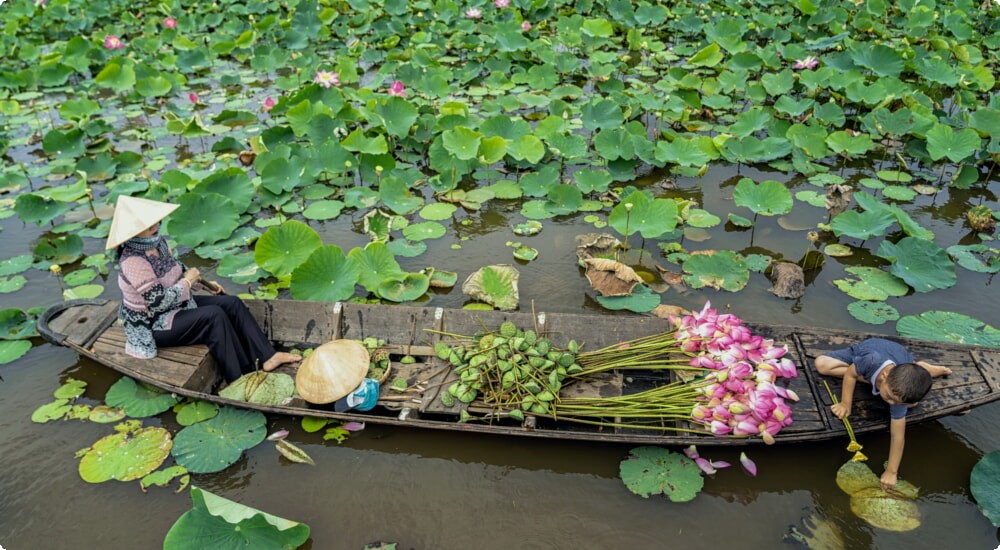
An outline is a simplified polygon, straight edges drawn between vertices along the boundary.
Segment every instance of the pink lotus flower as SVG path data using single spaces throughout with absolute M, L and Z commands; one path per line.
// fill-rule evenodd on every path
M 466 18 L 475 19 L 479 19 L 482 17 L 482 13 L 481 9 L 477 8 L 470 8 L 466 10 L 465 15 Z
M 360 431 L 365 429 L 365 422 L 348 422 L 342 426 L 343 429 L 350 432 L 355 432 Z
M 317 72 L 313 82 L 319 84 L 325 88 L 329 88 L 332 86 L 338 86 L 341 84 L 339 78 L 339 73 L 321 70 Z
M 115 35 L 105 35 L 103 46 L 107 49 L 113 50 L 116 49 L 122 49 L 125 47 L 124 43 L 119 36 Z
M 188 97 L 189 101 L 196 104 L 199 103 L 199 97 L 196 93 L 192 92 L 188 94 Z
M 531 24 L 527 21 L 523 21 L 521 25 L 521 29 L 524 33 L 525 32 L 529 31 L 531 28 Z
M 390 87 L 388 92 L 390 96 L 402 97 L 406 97 L 408 95 L 404 88 L 405 88 L 404 84 L 401 81 L 397 80 Z
M 796 60 L 793 68 L 797 70 L 808 69 L 813 69 L 819 65 L 819 61 L 816 57 L 812 56 L 808 56 L 805 58 L 800 60 Z
M 264 100 L 262 108 L 265 112 L 269 112 L 276 105 L 276 101 L 273 98 L 269 97 Z
M 172 29 L 176 27 L 177 25 L 177 20 L 172 17 L 168 17 L 164 19 L 163 24 L 165 28 Z
M 494 0 L 494 3 L 495 7 L 500 8 L 506 8 L 510 5 L 510 0 Z

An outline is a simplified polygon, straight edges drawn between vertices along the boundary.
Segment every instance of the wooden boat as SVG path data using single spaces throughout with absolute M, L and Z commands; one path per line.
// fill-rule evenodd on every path
M 105 300 L 75 300 L 51 307 L 39 318 L 38 329 L 49 342 L 72 348 L 87 357 L 134 378 L 182 396 L 273 413 L 436 429 L 558 439 L 573 439 L 665 445 L 741 445 L 762 443 L 760 438 L 721 438 L 705 433 L 608 428 L 559 421 L 543 416 L 528 416 L 522 423 L 509 418 L 490 421 L 458 422 L 460 411 L 487 416 L 493 409 L 480 402 L 444 407 L 439 397 L 456 374 L 434 354 L 433 345 L 447 333 L 471 335 L 484 326 L 493 329 L 505 321 L 546 334 L 559 347 L 572 338 L 583 342 L 591 350 L 670 329 L 668 322 L 652 316 L 604 316 L 583 314 L 476 311 L 436 308 L 270 300 L 247 301 L 248 306 L 269 338 L 280 348 L 310 349 L 334 338 L 363 339 L 369 337 L 384 339 L 392 360 L 392 378 L 403 377 L 411 387 L 421 381 L 427 389 L 419 393 L 398 394 L 384 385 L 378 405 L 373 411 L 338 413 L 297 399 L 285 406 L 257 405 L 226 399 L 213 394 L 221 379 L 205 345 L 161 349 L 157 358 L 143 361 L 124 354 L 124 333 L 116 323 L 118 302 Z M 794 423 L 777 434 L 779 443 L 846 438 L 844 426 L 830 411 L 831 402 L 820 375 L 811 367 L 815 357 L 829 350 L 841 348 L 871 335 L 847 331 L 751 325 L 753 332 L 787 346 L 799 373 L 789 386 L 801 399 L 792 406 Z M 931 393 L 907 416 L 910 423 L 927 421 L 958 413 L 1000 398 L 1000 349 L 904 339 L 899 339 L 917 358 L 952 368 L 953 375 L 935 380 Z M 565 386 L 560 396 L 610 396 L 634 393 L 673 380 L 674 371 L 613 371 Z M 888 406 L 863 385 L 858 386 L 851 422 L 856 433 L 887 429 Z M 840 380 L 826 379 L 836 396 L 840 394 Z M 412 365 L 398 362 L 406 354 L 417 359 Z M 699 425 L 684 422 L 679 427 L 703 431 Z

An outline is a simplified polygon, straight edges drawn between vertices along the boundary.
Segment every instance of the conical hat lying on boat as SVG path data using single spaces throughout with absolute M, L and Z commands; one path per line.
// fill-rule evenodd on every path
M 180 206 L 147 199 L 122 195 L 117 200 L 114 215 L 106 244 L 106 249 L 111 249 L 116 247 L 154 225 Z
M 302 363 L 296 374 L 296 389 L 300 396 L 309 403 L 324 404 L 333 402 L 347 395 L 357 388 L 368 373 L 370 359 L 369 352 L 361 343 L 354 340 L 333 340 L 316 348 Z

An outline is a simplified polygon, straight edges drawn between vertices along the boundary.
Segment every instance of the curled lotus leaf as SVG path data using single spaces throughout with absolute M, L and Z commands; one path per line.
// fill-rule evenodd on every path
M 353 248 L 347 256 L 359 266 L 359 283 L 369 292 L 376 293 L 381 282 L 388 277 L 402 277 L 404 273 L 392 253 L 384 242 L 374 241 L 362 248 Z
M 146 492 L 146 489 L 152 486 L 165 487 L 174 479 L 178 477 L 182 478 L 181 486 L 177 492 L 180 492 L 186 486 L 185 477 L 189 478 L 187 470 L 184 467 L 175 465 L 163 470 L 158 470 L 144 476 L 140 481 L 140 487 L 143 492 Z
M 383 279 L 378 286 L 377 293 L 380 297 L 397 303 L 414 300 L 424 295 L 428 290 L 430 283 L 430 278 L 421 273 L 399 273 Z
M 285 404 L 292 397 L 295 387 L 293 378 L 286 374 L 259 370 L 244 375 L 219 392 L 220 396 L 229 399 L 259 404 L 276 406 Z M 179 423 L 181 416 L 179 412 L 178 417 Z M 209 418 L 214 417 L 213 413 Z
M 895 243 L 885 240 L 881 242 L 876 254 L 891 261 L 890 272 L 906 282 L 918 292 L 928 292 L 932 290 L 948 288 L 955 285 L 957 281 L 955 266 L 947 252 L 932 241 L 908 236 Z
M 582 266 L 587 258 L 614 258 L 616 252 L 621 246 L 621 241 L 612 235 L 608 234 L 603 234 L 589 233 L 576 236 L 576 254 Z
M 598 258 L 589 258 L 584 260 L 587 266 L 586 276 L 593 289 L 599 292 L 604 296 L 623 296 L 630 295 L 634 287 L 644 281 L 630 266 L 610 259 Z
M 513 255 L 516 259 L 524 261 L 531 261 L 537 258 L 538 254 L 538 250 L 532 247 L 524 245 L 518 247 L 514 250 Z
M 368 212 L 363 218 L 363 229 L 365 233 L 372 241 L 379 242 L 385 242 L 389 240 L 389 235 L 393 228 L 394 217 L 376 208 Z
M 517 308 L 519 299 L 518 286 L 519 272 L 512 266 L 508 264 L 486 266 L 471 274 L 463 284 L 462 291 L 465 294 L 502 310 L 513 310 Z
M 128 377 L 122 377 L 109 388 L 105 396 L 105 403 L 110 406 L 123 408 L 128 416 L 134 418 L 143 418 L 157 415 L 169 409 L 179 402 L 180 398 L 144 383 L 138 384 L 132 379 Z
M 543 229 L 543 225 L 541 222 L 534 220 L 530 220 L 524 223 L 518 224 L 512 227 L 512 231 L 517 235 L 522 236 L 528 236 L 538 234 Z
M 843 184 L 836 184 L 828 186 L 824 202 L 824 206 L 831 216 L 836 216 L 847 209 L 850 205 L 853 197 L 853 187 Z
M 692 500 L 703 489 L 704 481 L 700 469 L 694 461 L 680 454 L 659 447 L 643 446 L 631 450 L 628 458 L 620 463 L 620 477 L 630 491 L 644 498 L 658 494 L 665 494 L 672 502 L 684 502 Z
M 661 300 L 660 295 L 654 292 L 647 285 L 639 285 L 633 291 L 631 295 L 623 296 L 597 296 L 596 300 L 604 307 L 611 310 L 628 310 L 638 313 L 642 313 L 650 311 L 660 305 Z
M 226 407 L 222 407 L 215 417 L 184 428 L 176 435 L 172 452 L 177 463 L 186 468 L 192 473 L 209 473 L 221 471 L 237 461 L 245 450 L 252 448 L 264 440 L 266 436 L 266 418 L 261 412 Z
M 80 477 L 89 483 L 99 483 L 113 479 L 120 481 L 129 481 L 142 478 L 160 466 L 169 454 L 172 446 L 170 434 L 166 429 L 155 427 L 147 427 L 133 432 L 112 434 L 97 441 L 83 457 L 79 466 Z
M 457 278 L 458 276 L 456 272 L 445 271 L 429 268 L 423 271 L 430 279 L 429 287 L 436 288 L 452 288 L 457 282 Z
M 229 500 L 197 487 L 192 487 L 191 493 L 193 508 L 182 515 L 167 533 L 163 545 L 164 550 L 185 550 L 191 548 L 235 549 L 240 548 L 298 548 L 308 540 L 310 531 L 307 525 L 277 517 L 239 503 Z
M 125 418 L 126 415 L 124 409 L 114 407 L 110 407 L 106 405 L 100 405 L 92 408 L 88 419 L 92 422 L 103 424 L 117 422 Z

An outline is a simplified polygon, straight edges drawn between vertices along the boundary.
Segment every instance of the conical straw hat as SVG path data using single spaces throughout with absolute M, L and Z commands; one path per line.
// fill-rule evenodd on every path
M 111 249 L 116 247 L 147 229 L 164 218 L 180 206 L 147 199 L 122 195 L 118 197 L 111 226 L 106 244 L 106 249 Z
M 366 376 L 369 368 L 370 353 L 360 342 L 353 340 L 333 340 L 318 347 L 303 361 L 296 374 L 296 389 L 300 396 L 309 403 L 324 404 L 333 402 L 347 395 L 357 388 Z

